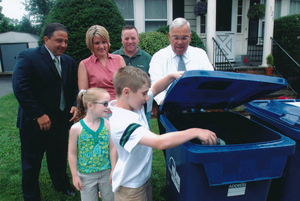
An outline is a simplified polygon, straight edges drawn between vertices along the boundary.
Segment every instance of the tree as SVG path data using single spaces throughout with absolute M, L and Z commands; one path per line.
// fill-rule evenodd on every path
M 25 16 L 24 15 L 21 21 L 20 21 L 16 19 L 12 19 L 4 16 L 4 14 L 2 14 L 2 6 L 0 6 L 0 33 L 2 33 L 10 31 L 22 32 L 36 34 L 34 35 L 39 35 L 40 33 L 36 26 L 32 25 L 30 19 Z M 0 0 L 0 4 L 2 1 L 3 0 Z
M 38 30 L 39 28 L 35 26 L 32 25 L 30 20 L 28 18 L 24 17 L 23 17 L 21 22 L 20 22 L 18 26 L 19 26 L 19 30 L 20 32 L 31 33 L 36 35 L 40 35 L 40 32 Z
M 122 28 L 125 24 L 124 18 L 123 18 L 114 1 L 110 0 L 57 0 L 52 9 L 48 15 L 44 28 L 48 24 L 52 22 L 58 22 L 65 25 L 69 31 L 68 35 L 69 41 L 68 47 L 66 53 L 71 56 L 75 59 L 77 63 L 91 55 L 90 51 L 87 47 L 85 41 L 85 36 L 86 32 L 90 26 L 98 24 L 105 27 L 109 33 L 111 46 L 110 47 L 110 53 L 118 49 L 122 46 L 121 41 L 121 32 Z M 43 34 L 41 34 L 39 44 L 43 44 Z
M 2 12 L 3 7 L 1 5 L 0 8 L 0 19 L 1 21 L 4 16 L 4 14 Z M 0 4 L 2 1 L 3 0 L 0 0 Z
M 2 33 L 10 31 L 16 31 L 16 27 L 15 27 L 13 22 L 15 21 L 11 19 L 4 16 L 1 21 L 3 21 L 0 24 L 0 33 Z
M 25 10 L 28 11 L 30 16 L 32 16 L 34 24 L 36 24 L 35 26 L 38 32 L 40 32 L 44 24 L 46 19 L 56 0 L 24 0 L 26 1 L 22 4 L 25 6 Z

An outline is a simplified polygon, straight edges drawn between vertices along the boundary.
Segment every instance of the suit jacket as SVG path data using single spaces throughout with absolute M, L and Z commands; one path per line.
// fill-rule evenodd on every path
M 57 123 L 69 124 L 69 122 L 55 122 L 56 116 L 59 110 L 61 89 L 61 85 L 63 82 L 64 95 L 66 103 L 65 111 L 69 113 L 71 107 L 76 105 L 76 99 L 78 91 L 77 78 L 77 69 L 75 60 L 66 54 L 61 55 L 62 79 L 59 75 L 50 54 L 44 45 L 41 46 L 33 49 L 26 49 L 19 54 L 17 62 L 15 66 L 12 78 L 13 90 L 19 104 L 17 127 L 21 129 L 30 129 L 30 124 L 36 123 L 35 119 L 45 114 L 49 115 L 53 127 Z

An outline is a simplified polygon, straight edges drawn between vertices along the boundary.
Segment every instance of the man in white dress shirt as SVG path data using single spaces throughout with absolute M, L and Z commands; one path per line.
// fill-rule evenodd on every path
M 151 60 L 150 65 L 149 72 L 152 86 L 159 80 L 169 74 L 182 70 L 214 70 L 214 69 L 208 58 L 206 53 L 203 49 L 190 46 L 189 44 L 191 40 L 192 35 L 189 22 L 183 18 L 177 18 L 170 24 L 168 36 L 169 36 L 170 45 L 160 50 L 154 54 Z M 167 89 L 154 97 L 154 98 L 158 105 L 162 104 L 167 91 Z M 161 124 L 159 120 L 159 111 L 157 115 L 160 133 L 161 134 L 165 133 L 165 129 Z M 181 58 L 183 60 L 180 62 Z

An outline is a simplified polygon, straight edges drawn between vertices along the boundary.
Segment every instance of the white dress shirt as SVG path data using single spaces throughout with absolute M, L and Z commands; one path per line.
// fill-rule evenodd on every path
M 151 80 L 152 87 L 157 81 L 171 73 L 177 72 L 178 63 L 180 58 L 173 51 L 171 45 L 167 46 L 167 47 L 160 50 L 154 54 L 151 60 L 150 65 L 149 72 Z M 186 66 L 186 70 L 214 70 L 214 69 L 208 58 L 206 53 L 203 49 L 190 46 L 188 46 L 187 50 L 182 57 L 184 61 Z M 158 105 L 160 105 L 160 103 L 164 98 L 166 94 L 167 89 L 162 92 L 156 96 L 154 98 Z

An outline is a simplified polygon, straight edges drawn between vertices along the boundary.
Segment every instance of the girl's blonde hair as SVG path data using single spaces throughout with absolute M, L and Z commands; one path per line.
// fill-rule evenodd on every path
M 110 47 L 110 40 L 108 31 L 102 26 L 98 25 L 93 25 L 87 30 L 86 35 L 86 44 L 88 48 L 89 48 L 92 53 L 94 53 L 93 50 L 93 42 L 94 36 L 104 39 L 107 43 L 108 44 L 108 48 L 107 52 L 109 51 Z
M 101 88 L 91 88 L 89 89 L 80 91 L 77 97 L 77 103 L 78 113 L 76 119 L 76 121 L 78 121 L 86 116 L 88 102 L 92 102 L 90 103 L 97 101 L 97 100 L 102 98 L 107 92 L 108 95 L 108 93 L 105 89 Z

